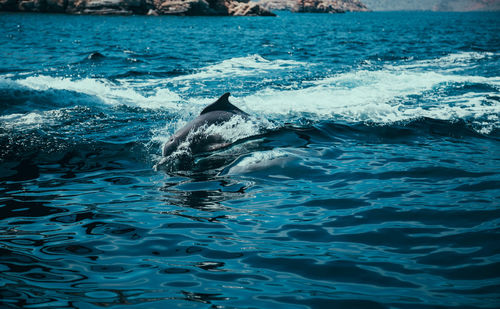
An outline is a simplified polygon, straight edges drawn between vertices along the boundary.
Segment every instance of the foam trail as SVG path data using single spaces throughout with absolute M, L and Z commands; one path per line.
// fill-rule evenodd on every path
M 40 128 L 45 125 L 55 125 L 56 121 L 46 113 L 37 113 L 34 112 L 26 114 L 13 114 L 0 116 L 0 122 L 4 128 L 9 129 L 14 129 L 18 130 L 23 129 L 36 129 Z
M 39 75 L 16 80 L 14 82 L 24 87 L 39 91 L 62 90 L 72 91 L 89 95 L 96 97 L 101 100 L 104 104 L 113 105 L 123 105 L 138 106 L 144 108 L 161 108 L 178 109 L 177 103 L 181 100 L 179 95 L 167 89 L 156 89 L 152 95 L 148 96 L 143 95 L 139 89 L 133 87 L 129 84 L 115 84 L 104 79 L 85 78 L 77 80 L 68 78 Z
M 402 70 L 431 69 L 441 72 L 453 72 L 462 71 L 466 69 L 470 69 L 479 65 L 478 62 L 484 60 L 489 60 L 500 55 L 499 54 L 490 52 L 463 52 L 459 53 L 454 53 L 435 59 L 411 61 L 412 63 L 396 65 L 390 64 L 385 65 L 385 68 L 390 69 Z
M 388 123 L 422 117 L 449 120 L 486 117 L 500 114 L 500 104 L 490 97 L 497 92 L 469 92 L 465 94 L 450 95 L 442 96 L 441 92 L 452 86 L 461 87 L 468 84 L 484 84 L 497 89 L 500 89 L 500 77 L 465 76 L 446 74 L 383 69 L 378 71 L 362 70 L 338 74 L 334 76 L 310 82 L 308 87 L 294 90 L 286 90 L 266 89 L 258 93 L 242 98 L 243 106 L 252 112 L 259 113 L 275 114 L 280 118 L 291 116 L 306 116 L 314 121 L 331 120 L 340 120 L 350 122 L 372 121 L 378 123 Z M 417 99 L 425 97 L 425 104 L 420 103 Z
M 199 69 L 196 73 L 188 75 L 175 77 L 171 80 L 175 81 L 213 79 L 227 78 L 233 76 L 239 77 L 246 76 L 255 76 L 266 75 L 273 71 L 281 71 L 306 65 L 306 63 L 290 60 L 269 60 L 265 59 L 259 55 L 256 54 L 245 57 L 239 57 L 228 59 L 216 64 Z

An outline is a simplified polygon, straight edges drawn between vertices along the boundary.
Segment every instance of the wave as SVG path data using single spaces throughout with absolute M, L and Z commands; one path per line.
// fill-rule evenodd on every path
M 487 133 L 500 126 L 499 118 L 500 110 L 498 95 L 500 88 L 500 77 L 468 76 L 421 71 L 403 70 L 398 67 L 394 69 L 386 68 L 378 70 L 360 70 L 343 73 L 306 83 L 304 88 L 287 90 L 268 88 L 251 95 L 242 98 L 243 104 L 247 109 L 257 113 L 273 114 L 277 118 L 299 119 L 305 116 L 315 121 L 333 120 L 349 122 L 371 122 L 383 124 L 409 120 L 423 117 L 444 120 L 472 120 L 482 133 Z
M 411 58 L 407 61 L 400 64 L 385 64 L 385 67 L 389 69 L 411 70 L 420 69 L 430 69 L 442 72 L 455 72 L 472 69 L 487 61 L 491 61 L 498 58 L 500 54 L 491 52 L 461 52 L 457 53 L 453 53 L 433 59 L 417 60 L 416 61 Z
M 140 90 L 127 82 L 115 83 L 103 78 L 89 78 L 77 79 L 66 77 L 55 77 L 43 75 L 37 75 L 19 79 L 0 78 L 0 87 L 4 89 L 7 88 L 14 90 L 12 96 L 16 95 L 20 89 L 25 89 L 48 93 L 57 93 L 57 91 L 64 91 L 68 92 L 62 99 L 66 100 L 68 106 L 75 106 L 74 102 L 75 94 L 80 95 L 82 94 L 90 96 L 101 102 L 101 104 L 112 106 L 121 105 L 137 106 L 143 108 L 166 108 L 175 109 L 180 98 L 177 94 L 167 89 L 161 88 L 154 89 L 154 91 L 149 93 L 141 93 Z
M 189 71 L 181 69 L 172 69 L 174 70 L 164 71 L 154 71 L 146 70 L 148 71 L 140 70 L 129 70 L 124 73 L 117 74 L 112 76 L 113 79 L 122 79 L 142 77 L 144 76 L 149 77 L 161 78 L 170 77 L 175 77 L 184 75 L 188 73 Z
M 255 76 L 259 76 L 268 74 L 273 71 L 281 71 L 304 66 L 311 65 L 306 63 L 292 60 L 268 60 L 257 54 L 248 56 L 232 58 L 213 65 L 208 66 L 200 69 L 195 73 L 174 78 L 175 81 L 212 79 L 218 79 L 230 77 Z
M 460 120 L 472 123 L 479 132 L 487 134 L 500 127 L 500 77 L 457 74 L 453 68 L 466 66 L 477 61 L 487 60 L 498 56 L 493 53 L 470 52 L 448 55 L 440 58 L 379 66 L 364 64 L 358 68 L 314 79 L 303 80 L 298 76 L 294 86 L 278 84 L 293 69 L 301 70 L 308 64 L 290 60 L 267 60 L 258 55 L 230 59 L 200 69 L 192 74 L 167 78 L 134 78 L 111 81 L 103 78 L 84 78 L 56 77 L 41 75 L 14 77 L 0 77 L 0 88 L 8 97 L 2 101 L 8 101 L 17 106 L 30 102 L 48 109 L 55 109 L 65 106 L 71 107 L 76 105 L 109 107 L 124 106 L 137 107 L 150 110 L 162 110 L 174 115 L 163 129 L 169 134 L 193 117 L 206 105 L 210 103 L 220 94 L 209 79 L 218 78 L 230 84 L 230 80 L 239 79 L 238 85 L 245 84 L 246 78 L 250 76 L 264 80 L 269 77 L 273 86 L 238 89 L 232 100 L 238 106 L 262 119 L 269 119 L 273 122 L 299 124 L 303 122 L 337 121 L 350 123 L 369 122 L 383 125 L 391 123 L 421 118 L 455 121 Z M 35 107 L 27 105 L 23 117 L 3 115 L 2 123 L 29 117 Z M 205 87 L 205 92 L 192 93 L 190 80 Z M 19 104 L 15 104 L 19 91 L 24 92 L 25 99 Z M 446 70 L 434 70 L 433 66 L 440 66 Z M 19 109 L 10 113 L 23 113 Z

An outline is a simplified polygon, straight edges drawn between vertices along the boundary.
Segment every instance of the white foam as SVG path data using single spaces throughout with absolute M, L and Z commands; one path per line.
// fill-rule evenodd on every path
M 37 113 L 39 112 L 33 112 L 26 114 L 13 114 L 0 116 L 0 122 L 5 128 L 10 129 L 14 129 L 18 130 L 21 129 L 38 129 L 45 125 L 55 125 L 56 121 L 54 117 L 52 117 L 45 112 Z
M 454 53 L 434 59 L 411 61 L 411 63 L 396 65 L 386 65 L 385 67 L 389 69 L 397 69 L 402 70 L 427 69 L 431 68 L 443 72 L 454 72 L 475 67 L 477 66 L 477 62 L 484 59 L 489 59 L 499 54 L 490 52 L 461 52 L 459 53 Z
M 256 119 L 245 119 L 240 116 L 234 116 L 228 121 L 219 125 L 212 125 L 206 128 L 205 132 L 206 134 L 219 135 L 223 137 L 227 141 L 231 143 L 241 139 L 256 135 L 262 132 L 262 122 L 260 122 Z
M 260 134 L 265 130 L 271 129 L 276 125 L 268 121 L 251 117 L 247 119 L 240 116 L 234 116 L 228 121 L 221 124 L 214 124 L 201 126 L 190 132 L 186 138 L 185 143 L 179 145 L 178 150 L 174 155 L 178 155 L 180 153 L 190 155 L 189 150 L 189 144 L 195 142 L 198 135 L 202 134 L 206 136 L 220 136 L 225 143 L 230 144 L 242 139 Z M 162 145 L 167 142 L 172 134 L 186 125 L 188 121 L 182 119 L 169 122 L 161 129 L 154 130 L 153 135 L 152 142 Z
M 225 60 L 219 63 L 202 68 L 195 73 L 173 78 L 174 81 L 195 80 L 205 79 L 224 78 L 234 76 L 240 77 L 245 76 L 251 76 L 260 75 L 264 76 L 268 74 L 272 71 L 281 70 L 286 70 L 306 65 L 306 63 L 290 60 L 268 60 L 256 54 L 245 57 L 238 57 Z
M 377 69 L 371 65 L 311 81 L 301 81 L 302 88 L 298 89 L 289 87 L 257 89 L 255 93 L 239 97 L 231 97 L 231 101 L 243 110 L 260 118 L 260 127 L 272 128 L 275 124 L 270 122 L 263 124 L 262 120 L 271 118 L 283 122 L 293 122 L 300 118 L 315 121 L 327 120 L 353 122 L 367 121 L 386 123 L 422 117 L 427 117 L 446 120 L 467 119 L 482 121 L 481 130 L 487 127 L 491 129 L 500 126 L 498 118 L 492 117 L 500 114 L 500 104 L 493 97 L 497 97 L 500 90 L 500 77 L 470 76 L 456 73 L 481 60 L 499 56 L 493 53 L 465 52 L 447 55 L 436 59 L 412 61 L 397 65 L 385 65 Z M 266 60 L 257 54 L 245 57 L 233 58 L 200 69 L 193 74 L 166 79 L 126 79 L 115 82 L 97 78 L 85 78 L 79 79 L 39 75 L 14 79 L 7 77 L 0 78 L 0 82 L 8 83 L 8 87 L 20 86 L 42 91 L 51 90 L 68 90 L 93 96 L 108 105 L 127 105 L 153 109 L 166 109 L 176 117 L 154 135 L 156 141 L 163 142 L 174 132 L 198 115 L 200 109 L 214 101 L 217 97 L 197 97 L 191 95 L 184 97 L 182 87 L 189 87 L 187 79 L 202 84 L 208 79 L 253 76 L 275 80 L 272 76 L 273 72 L 297 68 L 308 64 L 291 60 Z M 459 88 L 465 84 L 485 84 L 494 90 L 479 92 L 461 90 L 460 94 L 449 96 L 450 86 Z M 249 134 L 258 131 L 253 126 L 241 129 Z M 229 140 L 240 139 L 243 133 L 227 129 L 237 135 Z M 175 91 L 165 88 L 166 83 L 170 85 Z M 29 123 L 29 117 L 18 121 Z
M 254 113 L 272 114 L 285 116 L 289 122 L 289 116 L 306 116 L 314 121 L 329 120 L 341 120 L 349 122 L 371 121 L 381 123 L 387 123 L 421 117 L 428 117 L 445 120 L 470 118 L 478 118 L 487 115 L 500 113 L 500 104 L 489 98 L 490 93 L 480 93 L 472 92 L 455 96 L 443 96 L 439 92 L 453 84 L 461 85 L 468 83 L 481 83 L 500 88 L 500 77 L 466 76 L 440 73 L 383 69 L 376 71 L 362 70 L 338 74 L 334 76 L 311 82 L 307 88 L 288 90 L 267 89 L 258 93 L 242 98 L 243 104 L 249 110 Z M 424 104 L 420 104 L 411 97 L 425 96 Z
M 111 105 L 125 105 L 138 106 L 144 108 L 167 108 L 174 109 L 178 108 L 177 104 L 181 99 L 179 95 L 167 89 L 156 89 L 152 95 L 146 96 L 142 94 L 129 84 L 116 84 L 104 79 L 97 79 L 89 78 L 77 79 L 39 75 L 16 80 L 17 84 L 36 90 L 68 90 L 93 96 L 101 100 L 103 103 Z

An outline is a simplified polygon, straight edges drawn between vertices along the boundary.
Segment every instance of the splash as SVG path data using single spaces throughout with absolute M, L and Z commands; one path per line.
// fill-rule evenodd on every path
M 190 131 L 186 138 L 178 145 L 176 150 L 165 158 L 158 158 L 157 170 L 162 165 L 166 165 L 171 169 L 175 169 L 179 164 L 188 165 L 184 162 L 192 161 L 196 153 L 192 149 L 201 149 L 205 151 L 213 151 L 228 147 L 236 142 L 265 132 L 270 127 L 264 127 L 270 123 L 252 117 L 246 118 L 236 115 L 226 122 L 219 124 L 204 125 L 199 127 L 194 130 Z M 157 130 L 153 140 L 160 145 L 166 144 L 170 137 L 164 134 L 165 130 Z M 209 144 L 209 140 L 213 140 L 213 144 Z M 166 127 L 170 127 L 169 123 Z M 202 146 L 198 146 L 201 142 Z
M 266 75 L 273 71 L 281 71 L 308 65 L 307 63 L 290 60 L 268 60 L 257 54 L 244 57 L 239 57 L 228 59 L 216 64 L 199 69 L 196 73 L 188 75 L 176 77 L 172 80 L 176 81 L 193 80 L 213 79 L 228 78 L 228 77 L 257 76 Z
M 39 91 L 47 91 L 64 90 L 88 95 L 97 98 L 104 104 L 112 106 L 121 105 L 135 106 L 143 108 L 162 108 L 177 109 L 177 102 L 181 100 L 180 96 L 173 92 L 167 89 L 159 88 L 155 89 L 153 93 L 147 95 L 139 89 L 127 83 L 114 83 L 106 79 L 92 78 L 75 79 L 64 77 L 55 77 L 40 75 L 14 80 L 8 80 L 9 83 L 15 83 L 20 86 Z M 71 95 L 68 95 L 68 101 L 72 99 Z

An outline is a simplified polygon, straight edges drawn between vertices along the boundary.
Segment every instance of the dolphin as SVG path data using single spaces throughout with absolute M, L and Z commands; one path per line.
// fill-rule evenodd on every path
M 192 154 L 197 154 L 216 150 L 230 145 L 220 134 L 211 134 L 202 131 L 204 126 L 217 125 L 223 124 L 235 116 L 239 116 L 246 120 L 249 115 L 230 103 L 228 99 L 231 93 L 227 92 L 221 96 L 218 100 L 204 108 L 198 117 L 193 120 L 186 125 L 171 136 L 168 142 L 163 146 L 162 154 L 165 158 L 177 150 L 179 146 L 185 142 L 190 138 L 189 148 Z

